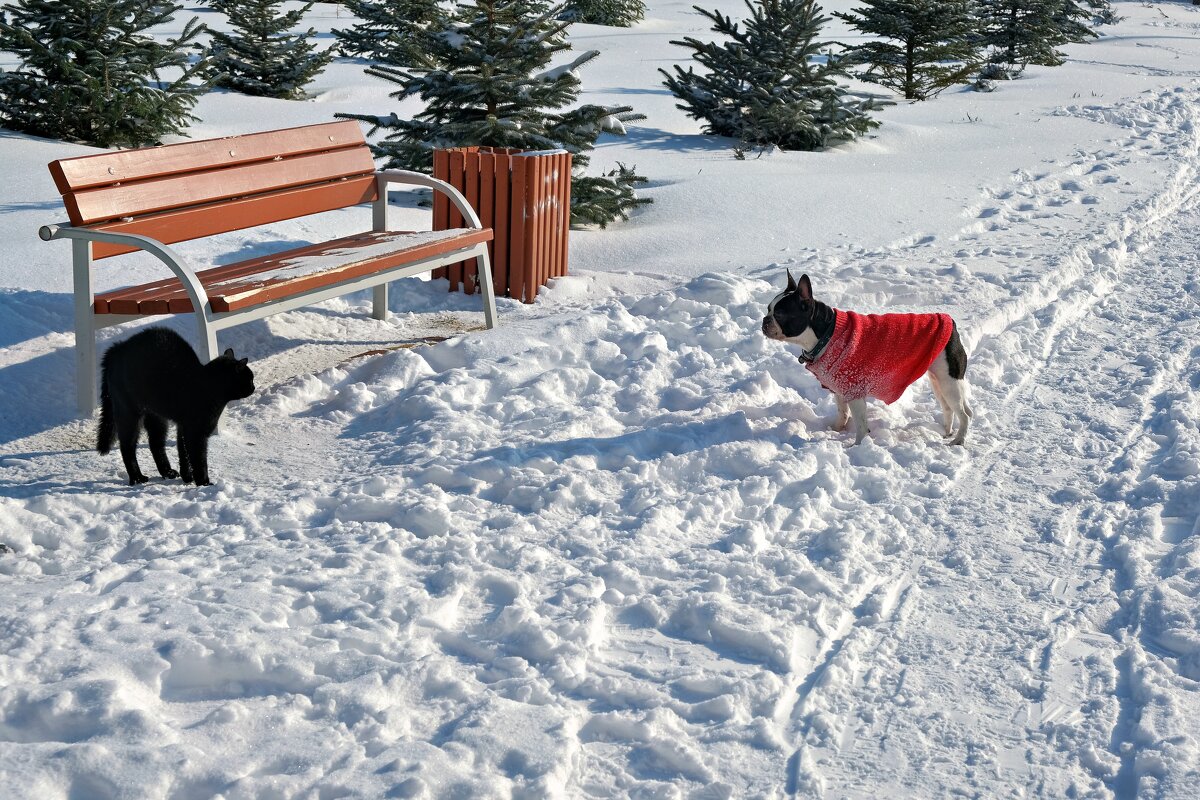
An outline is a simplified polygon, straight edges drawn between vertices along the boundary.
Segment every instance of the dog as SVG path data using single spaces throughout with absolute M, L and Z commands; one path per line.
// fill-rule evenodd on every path
M 866 396 L 892 403 L 923 374 L 927 374 L 943 413 L 943 430 L 951 445 L 963 445 L 973 413 L 967 401 L 965 375 L 968 359 L 953 318 L 946 314 L 863 314 L 835 309 L 814 299 L 810 279 L 805 273 L 797 283 L 788 271 L 787 288 L 771 301 L 761 326 L 764 336 L 799 349 L 799 359 L 836 397 L 838 415 L 833 429 L 843 431 L 852 414 L 856 428 L 855 445 L 867 436 Z

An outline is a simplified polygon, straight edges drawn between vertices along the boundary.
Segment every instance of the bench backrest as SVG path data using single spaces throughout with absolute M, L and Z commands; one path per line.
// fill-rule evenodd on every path
M 332 210 L 376 199 L 375 164 L 357 121 L 342 121 L 238 136 L 119 151 L 55 161 L 48 165 L 72 224 L 110 231 L 146 235 L 168 244 Z M 92 257 L 102 258 L 132 251 L 126 247 L 95 243 Z

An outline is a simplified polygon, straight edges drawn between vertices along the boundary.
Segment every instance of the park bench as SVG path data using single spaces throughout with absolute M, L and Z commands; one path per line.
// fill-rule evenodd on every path
M 59 160 L 48 164 L 71 223 L 41 227 L 42 240 L 72 239 L 78 403 L 82 413 L 90 414 L 96 403 L 97 354 L 96 333 L 99 329 L 155 315 L 193 313 L 198 326 L 198 355 L 204 363 L 218 355 L 217 331 L 366 288 L 373 288 L 373 318 L 386 319 L 388 282 L 476 258 L 475 277 L 482 292 L 486 327 L 493 328 L 496 314 L 487 244 L 493 237 L 459 191 L 444 182 L 416 172 L 377 169 L 358 123 L 345 121 Z M 193 269 L 170 244 L 372 202 L 371 231 L 201 270 Z M 443 193 L 462 216 L 465 226 L 448 230 L 413 232 L 388 230 L 388 185 L 420 185 Z M 92 282 L 93 261 L 141 250 L 159 258 L 174 277 L 96 294 Z

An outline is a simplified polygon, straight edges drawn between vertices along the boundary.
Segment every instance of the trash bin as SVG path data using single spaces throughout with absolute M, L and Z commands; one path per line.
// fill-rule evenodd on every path
M 489 244 L 495 294 L 533 303 L 539 288 L 552 278 L 566 275 L 570 216 L 572 155 L 564 150 L 532 151 L 481 146 L 435 150 L 433 177 L 446 181 L 462 192 L 477 213 L 483 225 L 494 229 L 494 239 Z M 469 294 L 476 290 L 476 261 L 470 260 L 434 271 L 434 277 L 448 277 L 451 291 L 462 289 Z M 438 231 L 463 226 L 462 217 L 443 195 L 434 193 L 433 228 Z

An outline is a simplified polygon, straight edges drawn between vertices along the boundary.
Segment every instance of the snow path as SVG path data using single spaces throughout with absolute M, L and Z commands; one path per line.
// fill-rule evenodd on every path
M 994 352 L 1025 373 L 985 403 L 997 412 L 990 425 L 997 440 L 946 495 L 928 501 L 909 528 L 918 558 L 892 581 L 885 610 L 843 633 L 823 669 L 835 675 L 805 697 L 791 788 L 865 799 L 896 785 L 919 794 L 985 791 L 1021 784 L 1037 795 L 1196 796 L 1200 780 L 1186 746 L 1197 738 L 1200 639 L 1193 599 L 1200 589 L 1194 525 L 1200 501 L 1200 428 L 1194 391 L 1200 368 L 1199 248 L 1192 234 L 1199 220 L 1196 111 L 1182 109 L 1173 148 L 1177 169 L 1168 190 L 1066 260 L 1089 267 L 1049 273 L 1042 282 L 1044 304 L 1027 303 L 1021 316 L 1001 310 L 973 354 L 984 359 Z M 1180 99 L 1165 95 L 1142 105 L 1143 110 L 1171 108 Z M 964 759 L 956 771 L 936 763 L 947 750 Z

